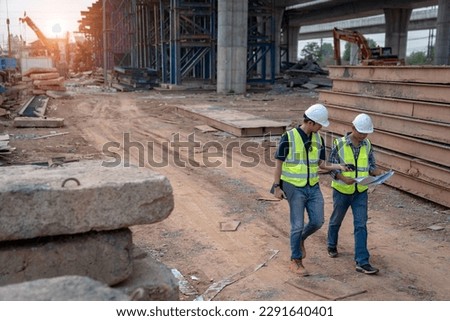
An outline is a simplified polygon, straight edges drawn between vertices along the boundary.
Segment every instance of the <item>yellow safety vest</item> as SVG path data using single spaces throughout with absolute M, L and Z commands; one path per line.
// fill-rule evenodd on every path
M 355 166 L 355 171 L 346 171 L 341 173 L 343 176 L 351 178 L 361 177 L 365 177 L 369 176 L 369 153 L 371 148 L 371 144 L 369 140 L 365 139 L 365 143 L 362 143 L 358 157 L 356 161 L 352 149 L 346 142 L 346 137 L 343 137 L 334 141 L 334 147 L 337 148 L 340 163 L 351 164 Z M 344 194 L 353 194 L 356 190 L 356 185 L 358 191 L 362 192 L 368 189 L 368 187 L 363 185 L 355 184 L 348 185 L 334 181 L 332 183 L 332 187 Z
M 287 132 L 289 147 L 289 152 L 285 160 L 282 165 L 282 169 L 281 180 L 285 181 L 299 187 L 304 187 L 308 182 L 308 174 L 309 176 L 309 181 L 311 186 L 316 185 L 319 181 L 318 170 L 318 166 L 322 141 L 320 135 L 317 133 L 312 133 L 311 142 L 311 146 L 307 152 L 304 146 L 304 143 L 300 134 L 297 129 L 292 129 Z

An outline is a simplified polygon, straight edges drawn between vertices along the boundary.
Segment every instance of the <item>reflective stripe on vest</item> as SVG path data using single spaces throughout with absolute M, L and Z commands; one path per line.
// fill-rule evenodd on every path
M 334 143 L 337 149 L 339 157 L 339 163 L 351 164 L 355 166 L 355 171 L 351 171 L 341 172 L 343 176 L 351 178 L 361 177 L 365 177 L 369 176 L 369 153 L 371 148 L 371 144 L 369 140 L 365 138 L 365 143 L 362 143 L 357 160 L 356 161 L 352 149 L 346 142 L 346 137 L 339 138 L 341 139 L 336 139 Z M 369 187 L 357 184 L 353 184 L 349 185 L 333 181 L 331 186 L 343 194 L 353 194 L 356 190 L 355 186 L 357 186 L 358 191 L 362 192 L 368 189 Z
M 281 179 L 294 185 L 300 187 L 305 186 L 308 182 L 308 167 L 309 169 L 309 180 L 311 187 L 319 182 L 318 170 L 319 158 L 321 147 L 321 139 L 319 133 L 313 133 L 311 139 L 311 147 L 310 147 L 307 156 L 302 138 L 297 129 L 292 129 L 287 132 L 289 147 L 289 152 L 285 160 L 282 165 L 282 170 Z

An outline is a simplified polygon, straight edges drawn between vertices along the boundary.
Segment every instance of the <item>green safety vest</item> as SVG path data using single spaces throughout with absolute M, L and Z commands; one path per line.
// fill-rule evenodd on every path
M 318 166 L 322 141 L 319 133 L 312 133 L 311 142 L 311 146 L 307 152 L 304 146 L 304 143 L 300 134 L 297 129 L 292 129 L 287 132 L 289 145 L 289 152 L 285 160 L 282 165 L 282 169 L 281 180 L 285 181 L 298 187 L 304 187 L 308 182 L 308 175 L 309 177 L 310 186 L 316 185 L 319 181 L 318 170 Z
M 369 176 L 369 153 L 371 149 L 371 144 L 369 140 L 365 138 L 365 145 L 363 142 L 357 159 L 356 161 L 352 148 L 346 143 L 346 137 L 342 137 L 334 141 L 334 145 L 338 152 L 339 158 L 339 163 L 351 164 L 355 166 L 355 171 L 346 171 L 341 173 L 343 176 L 351 178 L 361 177 L 365 177 Z M 348 185 L 344 183 L 340 183 L 332 180 L 332 187 L 344 194 L 352 194 L 356 191 L 356 187 L 359 192 L 362 192 L 368 189 L 368 187 L 363 185 L 355 184 Z

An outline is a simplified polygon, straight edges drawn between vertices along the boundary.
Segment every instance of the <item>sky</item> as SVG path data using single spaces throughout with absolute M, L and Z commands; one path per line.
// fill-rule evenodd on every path
M 82 19 L 80 12 L 85 10 L 97 0 L 0 0 L 0 43 L 3 47 L 7 42 L 8 35 L 6 19 L 10 18 L 10 31 L 12 35 L 21 35 L 26 42 L 31 42 L 37 39 L 36 35 L 30 28 L 19 21 L 19 18 L 23 17 L 24 11 L 30 17 L 41 31 L 49 38 L 60 37 L 64 37 L 67 31 L 72 32 L 79 30 L 77 21 Z

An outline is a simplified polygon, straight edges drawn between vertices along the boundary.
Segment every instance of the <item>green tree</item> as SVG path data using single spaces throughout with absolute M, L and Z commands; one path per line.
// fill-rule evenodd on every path
M 347 62 L 351 61 L 350 60 L 351 44 L 350 42 L 346 42 L 345 45 L 345 47 L 342 59 Z M 370 38 L 366 38 L 369 48 L 375 48 L 378 46 L 376 42 L 372 39 Z
M 321 54 L 320 51 L 320 47 L 318 43 L 316 42 L 308 42 L 305 46 L 301 51 L 301 56 L 305 58 L 306 60 L 319 61 L 320 59 Z
M 331 43 L 323 43 L 322 46 L 321 51 L 321 55 L 323 59 L 327 58 L 332 57 L 334 56 L 334 52 L 333 47 Z
M 427 57 L 426 53 L 422 51 L 418 51 L 416 52 L 414 51 L 408 56 L 406 60 L 407 64 L 412 65 L 422 65 L 427 63 Z

